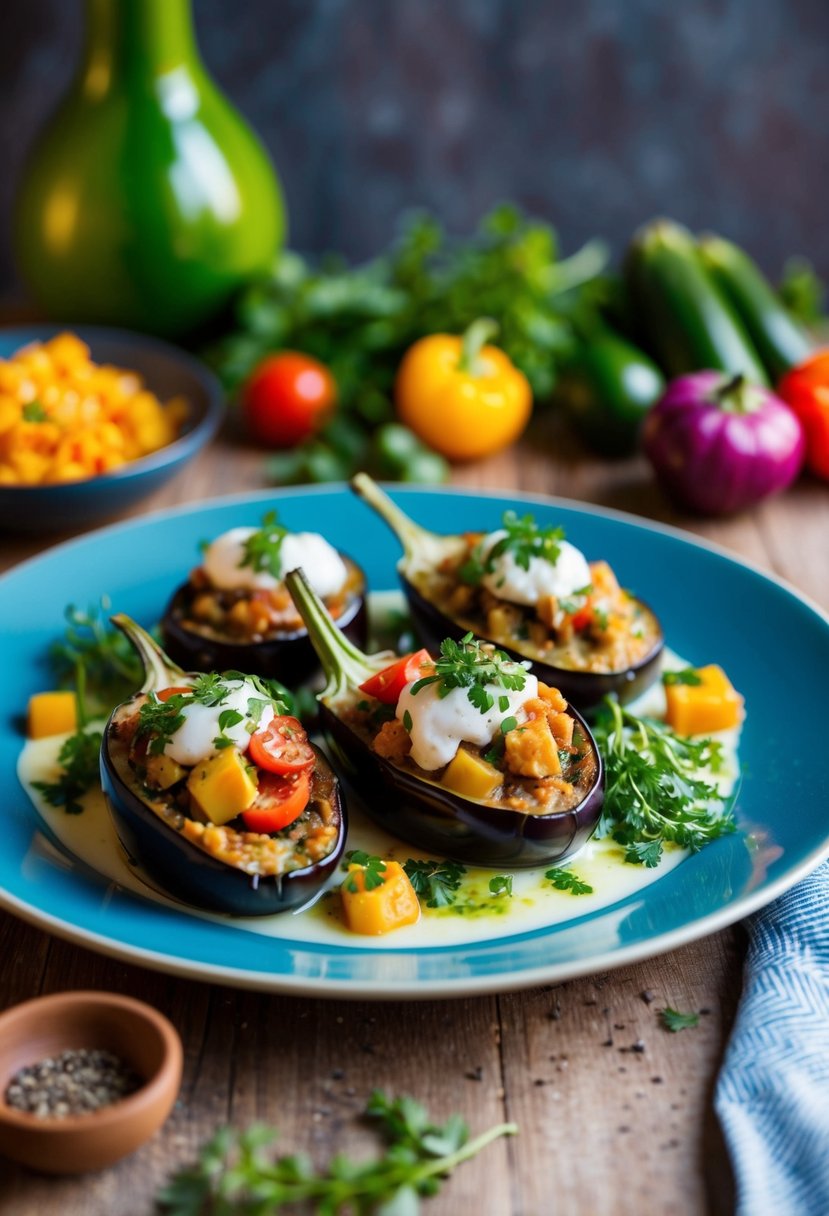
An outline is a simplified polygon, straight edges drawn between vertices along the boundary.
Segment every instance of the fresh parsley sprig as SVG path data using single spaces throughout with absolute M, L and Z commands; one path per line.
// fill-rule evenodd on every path
M 573 871 L 565 868 L 553 867 L 545 872 L 545 877 L 557 890 L 566 891 L 575 896 L 593 893 L 594 888 L 576 875 Z
M 480 583 L 485 575 L 494 572 L 498 560 L 504 553 L 510 553 L 519 567 L 528 571 L 532 558 L 539 558 L 555 565 L 560 554 L 565 531 L 560 527 L 538 525 L 531 513 L 520 517 L 510 509 L 502 516 L 502 530 L 506 533 L 487 549 L 485 538 L 476 545 L 466 562 L 459 568 L 458 575 L 462 581 L 474 585 Z
M 467 871 L 464 865 L 452 861 L 422 860 L 410 858 L 403 864 L 403 868 L 409 879 L 416 894 L 425 901 L 427 907 L 436 908 L 448 906 L 454 903 L 463 878 Z
M 143 679 L 143 669 L 137 654 L 125 636 L 106 620 L 112 605 L 105 595 L 98 606 L 83 610 L 69 604 L 64 612 L 66 625 L 63 636 L 49 645 L 48 660 L 60 687 L 72 687 L 79 696 L 81 715 L 84 719 L 108 713 L 113 707 L 133 693 Z
M 79 800 L 99 779 L 102 731 L 80 729 L 64 741 L 58 754 L 58 762 L 62 769 L 54 781 L 33 781 L 33 786 L 41 793 L 48 804 L 55 807 L 62 807 L 67 814 L 80 814 L 84 809 Z
M 378 856 L 369 854 L 361 850 L 350 850 L 345 855 L 345 866 L 355 865 L 361 868 L 363 879 L 363 890 L 368 891 L 374 890 L 386 881 L 386 861 Z M 347 876 L 342 885 L 345 890 L 356 895 L 360 889 L 356 880 L 356 873 L 352 870 Z
M 243 544 L 244 553 L 239 567 L 249 566 L 256 572 L 265 572 L 277 579 L 282 578 L 282 546 L 284 539 L 288 534 L 288 529 L 278 523 L 277 513 L 272 510 L 263 515 L 261 528 L 252 533 Z
M 695 851 L 710 841 L 736 830 L 732 811 L 724 807 L 716 786 L 698 775 L 703 768 L 715 774 L 723 769 L 722 745 L 708 738 L 698 739 L 677 735 L 664 723 L 648 717 L 639 717 L 619 705 L 615 699 L 607 696 L 593 726 L 594 736 L 605 763 L 606 775 L 605 798 L 597 836 L 609 836 L 625 846 L 625 861 L 652 867 L 659 863 L 664 842 L 673 842 Z
M 486 713 L 495 705 L 495 699 L 487 686 L 496 686 L 508 691 L 521 691 L 526 684 L 526 671 L 501 651 L 474 639 L 470 631 L 459 642 L 448 638 L 441 643 L 440 656 L 435 663 L 434 673 L 421 678 L 412 685 L 411 695 L 415 696 L 425 687 L 436 683 L 438 696 L 444 698 L 455 688 L 466 688 L 469 702 L 482 713 Z M 501 697 L 499 703 L 503 713 L 510 707 L 506 697 Z
M 661 1021 L 666 1030 L 676 1033 L 684 1029 L 696 1027 L 699 1023 L 700 1017 L 699 1013 L 694 1012 L 684 1013 L 669 1007 L 665 1007 L 659 1011 Z
M 677 685 L 697 686 L 701 685 L 703 681 L 697 671 L 690 667 L 679 670 L 673 670 L 665 671 L 662 675 L 662 684 L 667 687 Z
M 420 1198 L 435 1195 L 455 1166 L 473 1157 L 501 1136 L 517 1134 L 517 1125 L 503 1122 L 470 1141 L 466 1123 L 454 1114 L 443 1125 L 434 1123 L 421 1105 L 407 1096 L 392 1100 L 377 1090 L 371 1095 L 364 1114 L 375 1126 L 386 1148 L 374 1161 L 357 1162 L 338 1154 L 319 1173 L 305 1155 L 274 1157 L 267 1151 L 278 1135 L 275 1129 L 256 1124 L 242 1133 L 223 1128 L 203 1147 L 195 1164 L 178 1172 L 157 1195 L 158 1208 L 168 1216 L 264 1216 L 288 1210 L 333 1215 L 347 1212 L 354 1216 L 416 1216 L 420 1209 Z

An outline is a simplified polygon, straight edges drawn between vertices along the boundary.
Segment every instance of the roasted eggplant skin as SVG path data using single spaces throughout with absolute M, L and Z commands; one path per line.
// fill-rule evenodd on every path
M 467 799 L 435 783 L 426 781 L 378 756 L 339 718 L 333 709 L 322 703 L 320 709 L 321 725 L 329 747 L 341 769 L 364 800 L 368 812 L 385 830 L 427 851 L 441 854 L 452 860 L 484 867 L 528 868 L 560 863 L 577 852 L 587 841 L 599 821 L 604 798 L 604 773 L 601 759 L 584 719 L 570 708 L 597 759 L 595 779 L 584 799 L 571 810 L 545 815 L 528 814 Z
M 458 640 L 470 630 L 469 624 L 457 621 L 424 596 L 407 575 L 407 562 L 420 560 L 422 553 L 431 554 L 438 561 L 442 544 L 449 546 L 461 538 L 430 533 L 412 520 L 365 473 L 359 473 L 351 482 L 352 489 L 384 520 L 403 545 L 404 553 L 397 566 L 398 574 L 417 632 L 427 648 L 434 649 L 446 636 Z M 637 662 L 623 669 L 610 672 L 581 671 L 549 664 L 498 639 L 489 638 L 484 630 L 474 630 L 477 636 L 496 645 L 516 661 L 530 662 L 533 673 L 546 683 L 558 688 L 567 701 L 582 712 L 588 712 L 598 706 L 606 695 L 614 694 L 622 704 L 631 701 L 650 686 L 660 675 L 664 638 L 657 616 L 644 601 L 636 599 L 639 609 L 651 622 L 656 639 L 649 652 Z
M 569 703 L 586 713 L 598 706 L 606 695 L 615 694 L 622 704 L 631 701 L 654 683 L 660 674 L 664 640 L 660 631 L 659 637 L 649 652 L 637 663 L 623 670 L 605 673 L 573 670 L 547 664 L 535 658 L 530 659 L 532 672 L 542 681 L 558 688 Z M 416 630 L 427 649 L 435 649 L 446 636 L 459 641 L 468 631 L 468 625 L 462 625 L 441 611 L 414 586 L 398 567 L 399 577 Z M 529 656 L 499 641 L 494 644 L 517 661 L 526 662 Z M 656 620 L 650 608 L 638 599 L 640 610 Z M 486 640 L 486 634 L 478 634 Z
M 252 875 L 201 850 L 157 815 L 141 797 L 139 783 L 130 781 L 128 772 L 120 771 L 111 749 L 115 717 L 123 707 L 119 706 L 111 715 L 104 732 L 100 762 L 101 782 L 118 837 L 130 859 L 141 867 L 151 881 L 172 897 L 205 910 L 241 917 L 262 916 L 294 910 L 308 904 L 322 892 L 337 869 L 345 847 L 348 813 L 340 781 L 323 754 L 315 747 L 315 771 L 320 772 L 331 791 L 330 800 L 338 828 L 335 846 L 326 857 L 311 865 L 280 875 Z M 136 643 L 136 637 L 130 630 L 139 628 L 127 618 L 119 616 L 112 619 Z M 176 677 L 184 674 L 171 663 L 159 687 L 178 682 Z M 160 654 L 151 639 L 143 637 Z
M 160 625 L 165 651 L 173 661 L 188 671 L 202 672 L 235 670 L 254 674 L 266 679 L 275 679 L 291 688 L 302 683 L 313 675 L 319 664 L 306 630 L 302 629 L 283 633 L 273 639 L 252 643 L 232 640 L 223 641 L 209 637 L 186 627 L 187 608 L 192 592 L 191 584 L 185 583 L 176 589 L 165 610 Z M 341 553 L 343 560 L 359 574 L 359 585 L 336 624 L 352 642 L 359 646 L 365 646 L 368 632 L 368 621 L 366 601 L 366 580 L 361 568 L 353 560 Z
M 300 570 L 287 575 L 288 586 L 313 638 L 329 682 L 319 697 L 321 727 L 336 763 L 364 799 L 369 814 L 390 833 L 418 847 L 464 863 L 496 868 L 505 865 L 523 869 L 562 862 L 580 849 L 598 824 L 604 799 L 604 770 L 601 756 L 583 716 L 569 707 L 593 755 L 595 768 L 592 784 L 582 801 L 570 810 L 544 815 L 533 815 L 468 799 L 432 781 L 425 780 L 377 755 L 337 714 L 336 701 L 363 678 L 386 665 L 392 655 L 366 656 L 342 644 L 321 602 L 306 583 Z

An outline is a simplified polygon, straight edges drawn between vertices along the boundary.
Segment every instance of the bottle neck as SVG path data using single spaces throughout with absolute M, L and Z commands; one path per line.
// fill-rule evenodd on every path
M 191 0 L 86 0 L 87 18 L 86 50 L 81 75 L 83 89 L 94 96 L 100 96 L 107 92 L 116 78 L 134 82 L 153 79 L 182 68 L 192 67 L 200 62 L 192 23 Z

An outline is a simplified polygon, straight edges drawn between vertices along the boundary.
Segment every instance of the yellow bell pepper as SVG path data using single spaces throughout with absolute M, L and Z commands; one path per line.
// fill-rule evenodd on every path
M 475 459 L 492 454 L 515 441 L 522 433 L 529 419 L 532 406 L 531 388 L 525 376 L 499 348 L 484 344 L 498 328 L 491 320 L 485 318 L 474 321 L 464 335 L 433 334 L 418 340 L 406 353 L 398 371 L 395 388 L 396 409 L 400 420 L 433 449 L 449 459 L 458 461 Z
M 353 932 L 365 935 L 381 935 L 408 924 L 415 924 L 420 919 L 420 904 L 408 877 L 400 864 L 388 859 L 382 872 L 382 882 L 368 891 L 365 886 L 365 871 L 363 866 L 356 864 L 350 865 L 348 875 L 340 889 L 343 910 L 348 928 Z
M 697 684 L 675 683 L 666 685 L 666 719 L 669 726 L 680 735 L 705 734 L 738 726 L 742 720 L 744 699 L 733 687 L 723 669 L 715 664 L 693 669 L 701 683 Z

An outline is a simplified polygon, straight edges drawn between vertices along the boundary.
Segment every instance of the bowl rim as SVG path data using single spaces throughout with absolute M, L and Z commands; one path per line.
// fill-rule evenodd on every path
M 185 368 L 204 388 L 206 395 L 205 407 L 193 426 L 168 444 L 109 471 L 86 478 L 29 485 L 3 485 L 0 490 L 3 496 L 11 494 L 32 495 L 46 492 L 79 493 L 93 486 L 113 485 L 139 475 L 164 468 L 192 454 L 213 437 L 222 421 L 224 406 L 224 393 L 218 377 L 202 360 L 182 348 L 155 336 L 127 329 L 100 325 L 36 324 L 0 326 L 0 342 L 19 337 L 21 342 L 19 349 L 36 341 L 47 341 L 62 333 L 70 333 L 89 343 L 99 339 L 123 343 L 134 348 L 145 347 L 167 357 Z M 9 357 L 0 355 L 0 360 Z
M 162 1043 L 162 1058 L 156 1071 L 133 1093 L 94 1111 L 62 1118 L 41 1117 L 9 1106 L 5 1099 L 5 1089 L 12 1077 L 0 1076 L 0 1126 L 22 1130 L 30 1134 L 51 1137 L 87 1130 L 94 1134 L 102 1127 L 127 1122 L 141 1115 L 147 1107 L 163 1101 L 171 1086 L 178 1092 L 183 1064 L 183 1050 L 180 1036 L 168 1018 L 152 1006 L 135 998 L 99 990 L 71 990 L 32 998 L 12 1006 L 0 1013 L 0 1036 L 4 1033 L 7 1023 L 23 1018 L 28 1022 L 27 1014 L 43 1015 L 55 1010 L 64 1013 L 81 1006 L 95 1006 L 97 1014 L 120 1010 L 129 1012 L 155 1031 Z

